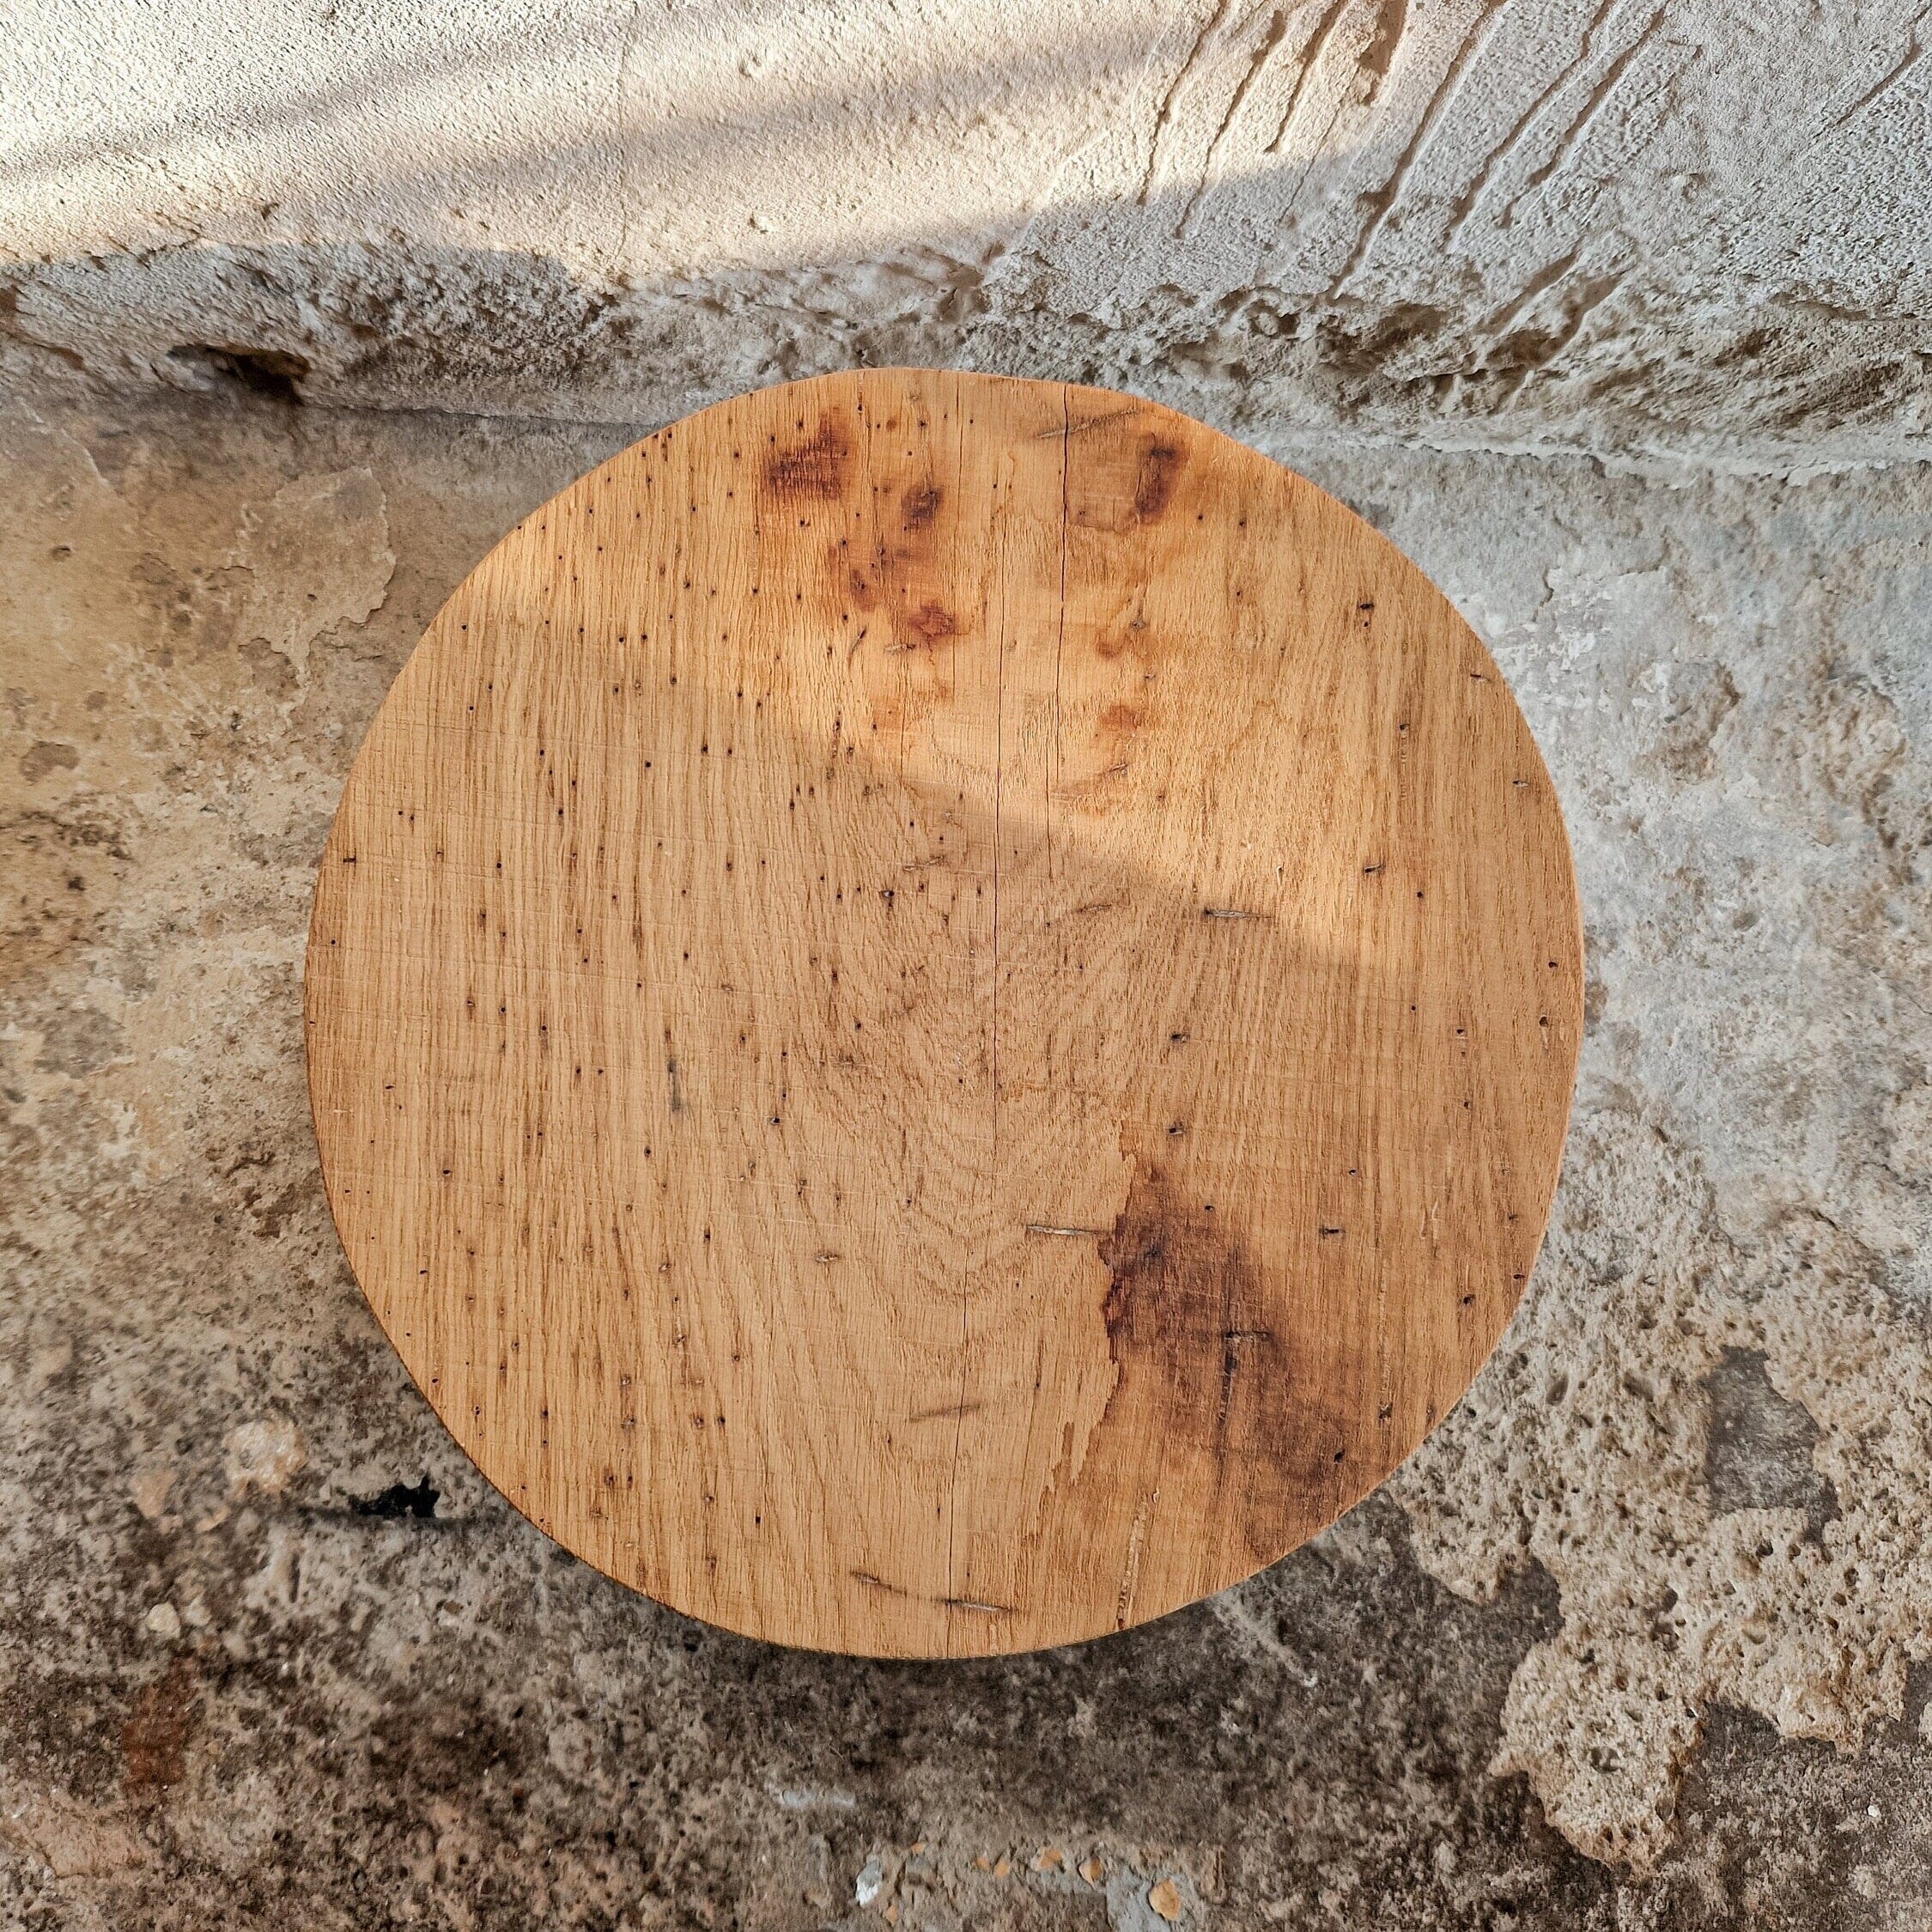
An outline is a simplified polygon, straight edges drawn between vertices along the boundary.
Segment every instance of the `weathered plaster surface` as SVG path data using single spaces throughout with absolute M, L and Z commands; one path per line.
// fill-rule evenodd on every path
M 987 1666 L 901 1668 L 765 1650 L 678 1620 L 560 1556 L 478 1480 L 409 1386 L 353 1287 L 322 1203 L 303 1091 L 297 979 L 313 864 L 357 738 L 434 605 L 504 527 L 629 434 L 611 428 L 321 410 L 240 396 L 16 411 L 0 444 L 0 1924 L 49 1927 L 1062 1927 L 1261 1926 L 1921 1928 L 1932 1915 L 1932 1285 L 1922 1258 L 1932 1184 L 1923 741 L 1932 706 L 1932 474 L 1913 465 L 1796 481 L 1610 473 L 1595 461 L 1303 447 L 1301 460 L 1421 560 L 1492 641 L 1538 731 L 1571 815 L 1589 919 L 1589 1023 L 1577 1117 L 1552 1236 L 1520 1316 L 1471 1398 L 1388 1492 L 1243 1589 L 1110 1643 Z
M 0 47 L 0 314 L 15 382 L 218 382 L 207 350 L 267 352 L 310 398 L 644 422 L 762 381 L 859 361 L 955 362 L 1146 390 L 1259 439 L 1332 430 L 1473 447 L 1695 453 L 1745 465 L 1804 465 L 1918 451 L 1932 407 L 1924 320 L 1932 289 L 1932 68 L 1918 0 L 1773 0 L 1763 6 L 1630 0 L 441 0 L 400 9 L 352 0 L 131 8 L 100 0 L 56 0 L 9 19 Z
M 52 3 L 0 27 L 0 1926 L 963 1926 L 1921 1927 L 1932 1919 L 1932 962 L 1926 879 L 1932 703 L 1932 29 L 1917 0 L 1664 6 L 1653 0 L 900 0 L 260 4 Z M 1589 916 L 1590 1034 L 1556 1222 L 1522 1312 L 1472 1395 L 1383 1496 L 1246 1589 L 1110 1643 L 1004 1664 L 921 1670 L 770 1653 L 682 1622 L 562 1559 L 477 1480 L 410 1388 L 354 1291 L 322 1204 L 301 1084 L 298 975 L 312 866 L 359 734 L 430 611 L 502 528 L 633 432 L 743 386 L 830 367 L 896 360 L 1084 378 L 1163 397 L 1297 463 L 1370 515 L 1442 581 L 1493 646 L 1538 731 L 1571 815 Z

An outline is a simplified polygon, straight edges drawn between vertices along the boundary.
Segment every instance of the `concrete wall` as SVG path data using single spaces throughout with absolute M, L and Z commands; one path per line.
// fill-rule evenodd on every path
M 440 0 L 406 9 L 338 0 L 134 9 L 106 0 L 52 0 L 12 20 L 0 93 L 0 292 L 15 374 L 193 385 L 233 376 L 208 349 L 256 351 L 242 373 L 319 399 L 644 421 L 754 383 L 861 361 L 947 361 L 1150 390 L 1262 441 L 1289 426 L 1465 445 L 1685 453 L 1773 466 L 1910 452 L 1926 430 L 1932 145 L 1917 0 Z

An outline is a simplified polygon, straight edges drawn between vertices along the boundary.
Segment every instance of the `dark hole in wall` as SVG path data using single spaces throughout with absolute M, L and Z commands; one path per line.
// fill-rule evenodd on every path
M 258 396 L 293 405 L 303 401 L 297 385 L 310 373 L 310 364 L 305 357 L 283 350 L 208 344 L 183 344 L 168 350 L 168 359 L 193 371 L 240 387 Z
M 1808 1413 L 1778 1394 L 1766 1378 L 1762 1352 L 1728 1348 L 1704 1380 L 1710 1404 L 1704 1471 L 1714 1512 L 1721 1514 L 1747 1509 L 1793 1509 L 1805 1512 L 1808 1534 L 1814 1536 L 1840 1513 L 1836 1492 L 1810 1459 L 1820 1431 Z
M 373 1497 L 354 1499 L 351 1505 L 356 1513 L 378 1518 L 398 1519 L 406 1516 L 433 1520 L 440 1494 L 426 1477 L 415 1486 L 397 1483 Z

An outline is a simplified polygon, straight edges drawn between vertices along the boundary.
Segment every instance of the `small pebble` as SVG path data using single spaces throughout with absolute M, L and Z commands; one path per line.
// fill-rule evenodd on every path
M 233 1494 L 240 1495 L 253 1488 L 270 1497 L 280 1497 L 307 1463 L 307 1449 L 298 1427 L 288 1418 L 273 1414 L 235 1427 L 225 1438 L 227 1479 Z
M 1182 1914 L 1182 1900 L 1178 1889 L 1171 1879 L 1163 1879 L 1151 1886 L 1147 1898 L 1148 1905 L 1162 1919 L 1170 1923 L 1176 1922 Z
M 173 1472 L 167 1468 L 149 1467 L 137 1473 L 130 1483 L 131 1495 L 141 1516 L 149 1522 L 157 1522 L 163 1515 L 173 1478 Z

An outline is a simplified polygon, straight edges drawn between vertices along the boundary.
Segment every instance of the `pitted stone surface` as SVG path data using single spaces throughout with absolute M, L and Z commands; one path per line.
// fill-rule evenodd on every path
M 890 1667 L 762 1649 L 677 1619 L 563 1559 L 492 1496 L 416 1399 L 355 1293 L 326 1221 L 302 1090 L 297 973 L 312 872 L 349 755 L 405 652 L 442 596 L 504 528 L 630 431 L 299 410 L 258 394 L 7 418 L 0 568 L 0 1923 L 28 1926 L 1258 1926 L 1917 1928 L 1932 1908 L 1927 1633 L 1932 1630 L 1932 1291 L 1923 1264 L 1932 1157 L 1923 848 L 1932 479 L 1915 466 L 1780 483 L 1680 469 L 1645 479 L 1587 462 L 1303 448 L 1300 462 L 1411 550 L 1489 640 L 1522 697 L 1564 794 L 1589 916 L 1590 1021 L 1577 1124 L 1549 1246 L 1495 1364 L 1421 1459 L 1317 1543 L 1236 1592 L 1115 1641 L 993 1665 Z

